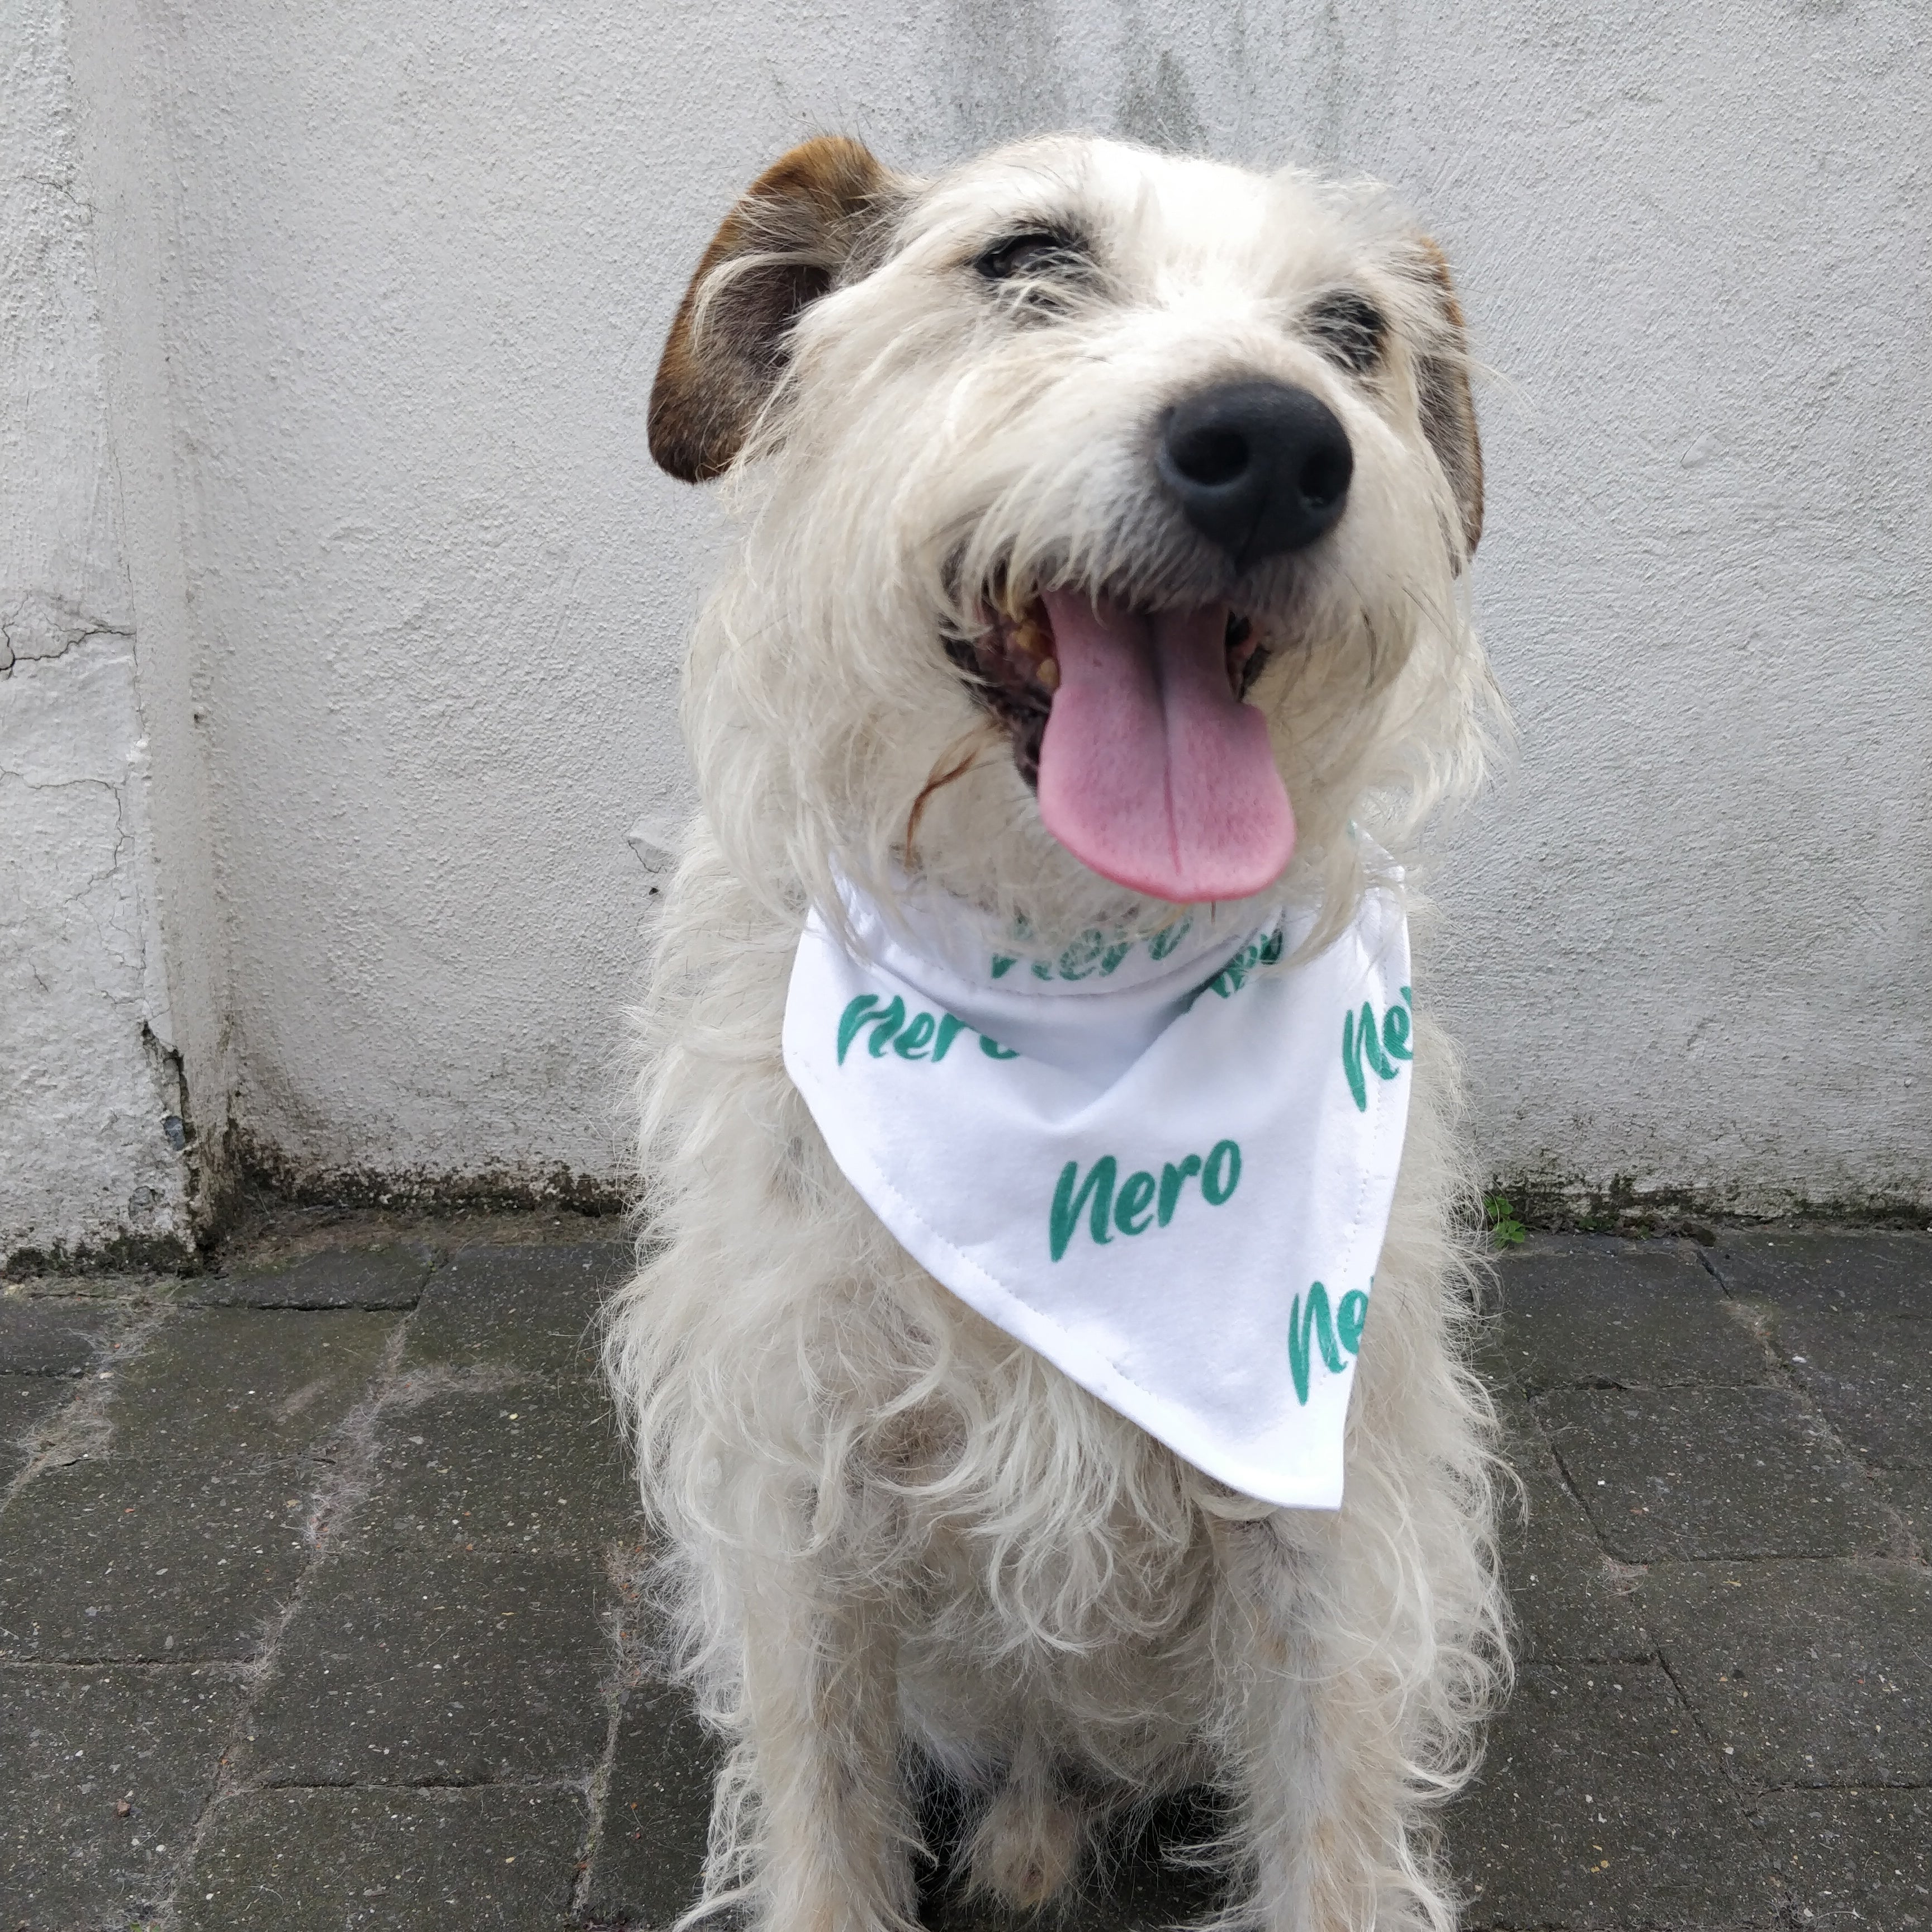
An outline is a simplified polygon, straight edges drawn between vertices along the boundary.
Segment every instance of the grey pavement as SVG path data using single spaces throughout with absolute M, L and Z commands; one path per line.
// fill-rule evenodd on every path
M 589 1341 L 596 1306 L 628 1262 L 612 1223 L 524 1218 L 458 1224 L 348 1222 L 267 1239 L 200 1277 L 39 1280 L 8 1287 L 0 1321 L 0 1932 L 401 1932 L 667 1926 L 692 1895 L 715 1755 L 680 1693 L 655 1678 L 638 1592 L 643 1533 Z M 1472 1932 L 1738 1932 L 1757 1928 L 1932 1927 L 1932 1234 L 1760 1230 L 1721 1232 L 1714 1244 L 1542 1237 L 1499 1263 L 1501 1310 L 1484 1352 L 1528 1510 L 1505 1537 L 1522 1665 L 1478 1780 L 1444 1821 Z M 1070 1916 L 1074 1927 L 1153 1928 L 1213 1904 L 1160 1861 L 1157 1834 Z M 969 1917 L 941 1894 L 929 1916 L 948 1928 Z

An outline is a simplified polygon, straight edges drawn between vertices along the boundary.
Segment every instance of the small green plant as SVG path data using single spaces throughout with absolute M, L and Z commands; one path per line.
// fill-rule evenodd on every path
M 1493 1194 L 1484 1196 L 1485 1217 L 1492 1239 L 1498 1246 L 1508 1247 L 1522 1244 L 1526 1238 L 1526 1230 L 1506 1195 Z

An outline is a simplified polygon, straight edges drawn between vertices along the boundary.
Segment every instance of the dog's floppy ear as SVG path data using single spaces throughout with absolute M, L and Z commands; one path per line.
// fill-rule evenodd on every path
M 1433 296 L 1439 310 L 1433 343 L 1418 357 L 1417 383 L 1422 428 L 1442 466 L 1460 511 L 1466 555 L 1474 556 L 1482 530 L 1484 519 L 1484 467 L 1469 379 L 1465 319 L 1443 253 L 1434 242 L 1424 236 L 1416 237 L 1415 272 Z
M 889 199 L 892 178 L 862 145 L 840 136 L 820 136 L 793 148 L 758 177 L 731 210 L 704 253 L 676 313 L 660 361 L 650 404 L 649 441 L 652 459 L 670 476 L 692 483 L 712 479 L 730 466 L 784 366 L 790 326 L 804 308 L 829 291 Z

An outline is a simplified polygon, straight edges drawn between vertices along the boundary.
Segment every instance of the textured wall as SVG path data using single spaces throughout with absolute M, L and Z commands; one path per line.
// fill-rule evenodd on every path
M 893 163 L 922 166 L 1029 128 L 1082 123 L 1263 163 L 1299 159 L 1392 179 L 1446 241 L 1496 380 L 1483 397 L 1494 494 L 1477 588 L 1484 626 L 1525 730 L 1520 764 L 1462 835 L 1435 988 L 1468 1043 L 1486 1158 L 1502 1172 L 1689 1187 L 1738 1204 L 1932 1192 L 1927 1010 L 1929 590 L 1927 170 L 1932 76 L 1912 8 L 1846 0 L 1599 5 L 971 0 L 910 10 L 862 0 L 820 6 L 385 0 L 218 12 L 145 0 L 83 0 L 127 28 L 164 125 L 168 407 L 193 478 L 185 550 L 222 915 L 237 1119 L 303 1173 L 614 1172 L 621 1159 L 610 1065 L 648 899 L 625 829 L 685 794 L 670 706 L 676 650 L 717 532 L 710 504 L 649 470 L 642 415 L 656 347 L 685 274 L 730 196 L 776 152 L 815 128 L 856 130 Z
M 125 1236 L 163 1244 L 186 1234 L 184 1142 L 154 895 L 146 746 L 136 701 L 132 612 L 120 547 L 89 212 L 79 194 L 65 11 L 58 0 L 0 0 L 0 1257 L 107 1244 Z

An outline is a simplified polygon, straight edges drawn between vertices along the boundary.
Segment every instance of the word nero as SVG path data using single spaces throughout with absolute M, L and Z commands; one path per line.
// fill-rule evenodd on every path
M 860 1032 L 870 1028 L 866 1050 L 872 1058 L 882 1058 L 889 1047 L 901 1058 L 909 1060 L 942 1061 L 960 1032 L 973 1030 L 952 1014 L 920 1012 L 908 1017 L 904 998 L 896 994 L 886 1004 L 875 994 L 862 994 L 849 1002 L 838 1022 L 836 1061 L 842 1066 Z M 989 1058 L 1004 1060 L 1018 1058 L 1017 1051 L 1004 1048 L 988 1036 L 979 1034 L 980 1050 Z
M 1100 1158 L 1082 1180 L 1078 1162 L 1068 1161 L 1060 1174 L 1051 1210 L 1048 1246 L 1053 1262 L 1064 1258 L 1084 1210 L 1091 1238 L 1097 1244 L 1110 1244 L 1114 1231 L 1131 1238 L 1154 1226 L 1166 1227 L 1172 1219 L 1186 1180 L 1198 1175 L 1202 1196 L 1211 1206 L 1221 1206 L 1233 1195 L 1241 1177 L 1241 1153 L 1237 1142 L 1226 1138 L 1215 1144 L 1206 1158 L 1190 1154 L 1178 1163 L 1164 1162 L 1158 1183 L 1150 1172 L 1136 1171 L 1118 1185 L 1118 1162 L 1112 1154 Z

